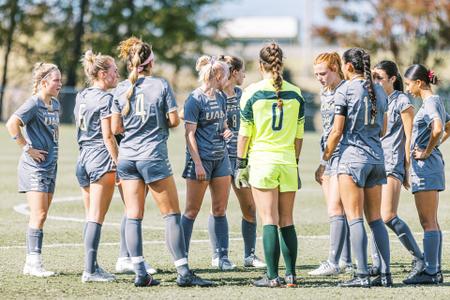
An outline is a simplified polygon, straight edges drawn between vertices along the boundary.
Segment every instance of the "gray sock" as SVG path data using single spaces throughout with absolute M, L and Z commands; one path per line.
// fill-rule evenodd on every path
M 344 215 L 337 215 L 330 218 L 329 223 L 330 221 L 330 250 L 328 260 L 331 264 L 338 265 L 346 235 L 345 219 Z
M 215 218 L 214 216 L 210 214 L 208 218 L 208 233 L 211 245 L 213 259 L 219 257 L 220 247 L 218 239 L 215 228 L 216 226 L 215 222 Z
M 226 215 L 222 216 L 214 216 L 214 230 L 215 234 L 217 237 L 219 258 L 223 257 L 224 256 L 228 256 L 229 237 L 228 228 L 228 224 Z
M 375 269 L 381 270 L 381 260 L 380 256 L 381 256 L 378 250 L 376 245 L 375 240 L 373 233 L 372 234 L 370 239 L 371 245 L 370 249 L 371 249 L 372 268 L 377 268 Z
M 372 231 L 373 237 L 375 241 L 378 252 L 379 251 L 381 262 L 381 273 L 387 274 L 390 273 L 390 250 L 389 237 L 387 232 L 386 227 L 382 219 L 378 219 L 369 223 L 369 225 Z
M 27 254 L 36 253 L 41 255 L 43 236 L 43 230 L 41 229 L 34 229 L 29 227 L 28 226 L 26 242 L 27 240 Z
M 249 222 L 243 218 L 242 217 L 241 226 L 241 230 L 244 242 L 244 258 L 245 258 L 249 256 L 255 252 L 256 238 L 256 231 L 257 225 L 255 221 L 255 223 Z
M 125 237 L 126 233 L 126 227 L 127 217 L 125 213 L 122 218 L 120 229 L 120 248 L 119 257 L 128 257 L 130 256 L 128 250 Z
M 442 261 L 442 250 L 443 244 L 442 239 L 443 241 L 443 235 L 441 230 L 439 230 L 439 244 L 438 261 L 438 271 L 441 271 Z
M 435 274 L 438 270 L 439 241 L 440 239 L 439 235 L 439 231 L 425 231 L 424 236 L 423 242 L 424 254 L 424 258 L 426 266 L 426 272 L 429 274 Z
M 341 260 L 348 264 L 352 264 L 351 246 L 350 239 L 350 231 L 347 218 L 344 215 L 346 231 L 345 232 L 345 236 L 344 243 L 342 248 L 340 260 Z
M 353 220 L 349 221 L 350 233 L 350 238 L 352 247 L 352 251 L 356 260 L 357 270 L 358 274 L 368 275 L 367 258 L 367 235 L 365 230 L 363 218 L 358 218 Z
M 190 253 L 189 252 L 189 249 L 191 237 L 192 235 L 193 227 L 195 220 L 188 218 L 184 215 L 181 218 L 181 224 L 183 231 L 185 243 L 186 250 L 186 254 Z
M 135 257 L 143 257 L 143 252 L 142 229 L 142 219 L 127 218 L 126 225 L 126 243 L 129 251 L 130 257 L 134 258 Z M 141 276 L 146 276 L 147 273 L 144 262 L 143 260 L 138 263 L 133 263 L 135 270 L 136 275 Z
M 90 274 L 94 273 L 96 268 L 97 254 L 100 238 L 102 225 L 94 222 L 89 221 L 86 225 L 86 229 L 84 241 L 85 249 L 85 271 Z
M 171 214 L 164 217 L 166 225 L 165 232 L 166 244 L 173 257 L 174 263 L 179 274 L 184 276 L 190 273 L 189 271 L 188 262 L 186 255 L 186 250 L 184 237 L 183 232 L 181 225 L 181 216 L 178 212 L 178 214 Z
M 84 241 L 86 233 L 87 228 L 87 224 L 89 222 L 84 223 L 83 229 L 82 236 L 83 241 Z
M 385 224 L 398 236 L 400 241 L 407 250 L 415 257 L 420 260 L 423 260 L 423 255 L 407 224 L 397 216 L 392 219 Z

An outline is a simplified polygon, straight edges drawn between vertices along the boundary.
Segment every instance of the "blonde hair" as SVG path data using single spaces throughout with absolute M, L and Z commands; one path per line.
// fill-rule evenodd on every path
M 229 70 L 229 66 L 223 61 L 218 60 L 214 57 L 208 56 L 209 55 L 204 55 L 197 59 L 196 66 L 196 70 L 199 75 L 198 81 L 204 83 L 210 82 L 212 80 L 221 72 L 228 78 Z
M 152 46 L 135 37 L 131 37 L 121 42 L 120 43 L 118 48 L 119 52 L 119 57 L 127 62 L 128 68 L 130 71 L 128 78 L 132 84 L 127 93 L 127 102 L 122 111 L 122 115 L 125 116 L 129 114 L 130 108 L 130 101 L 132 96 L 134 92 L 135 85 L 139 75 L 139 70 L 138 70 L 142 63 L 146 61 L 152 54 Z M 143 66 L 143 71 L 149 71 L 151 64 L 149 63 Z
M 322 63 L 326 63 L 328 68 L 334 72 L 337 72 L 340 78 L 340 79 L 344 79 L 344 75 L 342 69 L 342 64 L 341 59 L 338 53 L 334 52 L 326 52 L 320 54 L 316 57 L 314 61 L 314 65 L 317 65 Z M 335 71 L 333 68 L 334 66 L 336 69 Z
M 263 47 L 260 51 L 260 62 L 266 72 L 270 72 L 272 74 L 272 78 L 274 83 L 273 85 L 275 89 L 278 99 L 277 103 L 279 108 L 281 108 L 283 104 L 283 100 L 279 97 L 279 93 L 282 88 L 283 79 L 282 75 L 283 67 L 283 52 L 279 45 L 275 42 L 271 42 L 271 43 Z
M 100 53 L 96 54 L 91 50 L 87 50 L 81 60 L 84 70 L 85 74 L 88 79 L 89 83 L 92 83 L 96 79 L 98 79 L 98 71 L 107 71 L 110 67 L 114 61 L 113 57 L 107 55 L 103 55 Z
M 46 79 L 49 75 L 55 71 L 59 71 L 58 67 L 54 64 L 42 62 L 39 62 L 34 65 L 32 79 L 33 77 L 33 89 L 32 94 L 35 95 L 37 94 L 42 81 Z

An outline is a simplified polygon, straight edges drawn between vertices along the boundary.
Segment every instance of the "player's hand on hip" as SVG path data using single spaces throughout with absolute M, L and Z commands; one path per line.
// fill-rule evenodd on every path
M 46 156 L 48 153 L 47 151 L 31 148 L 26 152 L 30 155 L 30 157 L 37 162 L 40 162 L 38 163 L 45 161 L 46 157 Z
M 229 129 L 225 129 L 223 133 L 221 134 L 225 140 L 228 140 L 232 138 L 233 136 L 233 134 L 231 130 Z

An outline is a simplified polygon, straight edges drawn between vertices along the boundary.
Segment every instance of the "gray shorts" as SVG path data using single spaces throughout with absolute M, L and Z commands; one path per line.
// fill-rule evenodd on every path
M 162 160 L 139 160 L 137 161 L 120 159 L 118 163 L 117 170 L 118 177 L 122 180 L 133 180 L 138 179 L 142 180 L 147 184 L 169 177 L 173 175 L 172 169 L 170 163 L 168 159 Z
M 338 171 L 339 161 L 339 157 L 337 156 L 332 156 L 328 162 L 326 163 L 324 173 L 323 175 L 328 176 L 332 176 L 337 175 Z
M 411 187 L 412 193 L 423 191 L 441 191 L 445 190 L 445 178 L 444 163 L 441 157 L 437 156 L 430 156 L 427 160 L 419 161 L 411 158 Z
M 385 166 L 386 172 L 386 176 L 392 176 L 396 178 L 401 182 L 403 182 L 405 174 L 404 160 L 399 163 L 394 164 L 388 163 L 386 163 Z
M 351 162 L 353 163 L 344 163 L 340 162 L 338 169 L 338 174 L 345 174 L 350 175 L 355 183 L 361 188 L 368 188 L 387 183 L 386 177 L 386 173 L 384 165 L 379 164 L 359 163 Z
M 88 148 L 82 149 L 77 162 L 76 171 L 76 176 L 81 187 L 86 187 L 93 183 L 97 181 L 105 174 L 109 172 L 115 171 L 115 167 L 109 153 L 105 147 L 100 148 Z
M 219 177 L 228 176 L 232 175 L 232 170 L 228 156 L 226 156 L 219 160 L 202 160 L 202 164 L 204 169 L 206 173 L 206 180 L 210 180 L 213 178 Z M 195 169 L 195 165 L 191 157 L 186 163 L 185 168 L 182 175 L 183 178 L 197 180 Z
M 56 180 L 57 168 L 56 164 L 52 169 L 46 171 L 38 170 L 32 168 L 26 165 L 21 161 L 19 161 L 18 170 L 18 189 L 19 193 L 24 193 L 32 191 L 35 192 L 54 193 Z

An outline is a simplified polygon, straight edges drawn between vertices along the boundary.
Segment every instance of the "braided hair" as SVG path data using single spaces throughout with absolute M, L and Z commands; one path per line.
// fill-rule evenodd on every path
M 281 98 L 279 97 L 279 93 L 282 88 L 283 79 L 282 75 L 283 67 L 283 51 L 277 43 L 273 42 L 263 47 L 260 51 L 260 62 L 262 66 L 266 72 L 271 72 L 273 80 L 273 85 L 275 89 L 278 100 L 277 99 L 277 104 L 278 108 L 282 109 L 283 102 Z
M 343 55 L 343 59 L 344 63 L 351 63 L 355 71 L 355 73 L 363 75 L 366 82 L 364 86 L 368 91 L 369 96 L 371 103 L 371 120 L 375 120 L 377 113 L 377 108 L 376 97 L 373 85 L 370 60 L 370 56 L 364 49 L 360 48 L 352 48 L 345 51 Z

